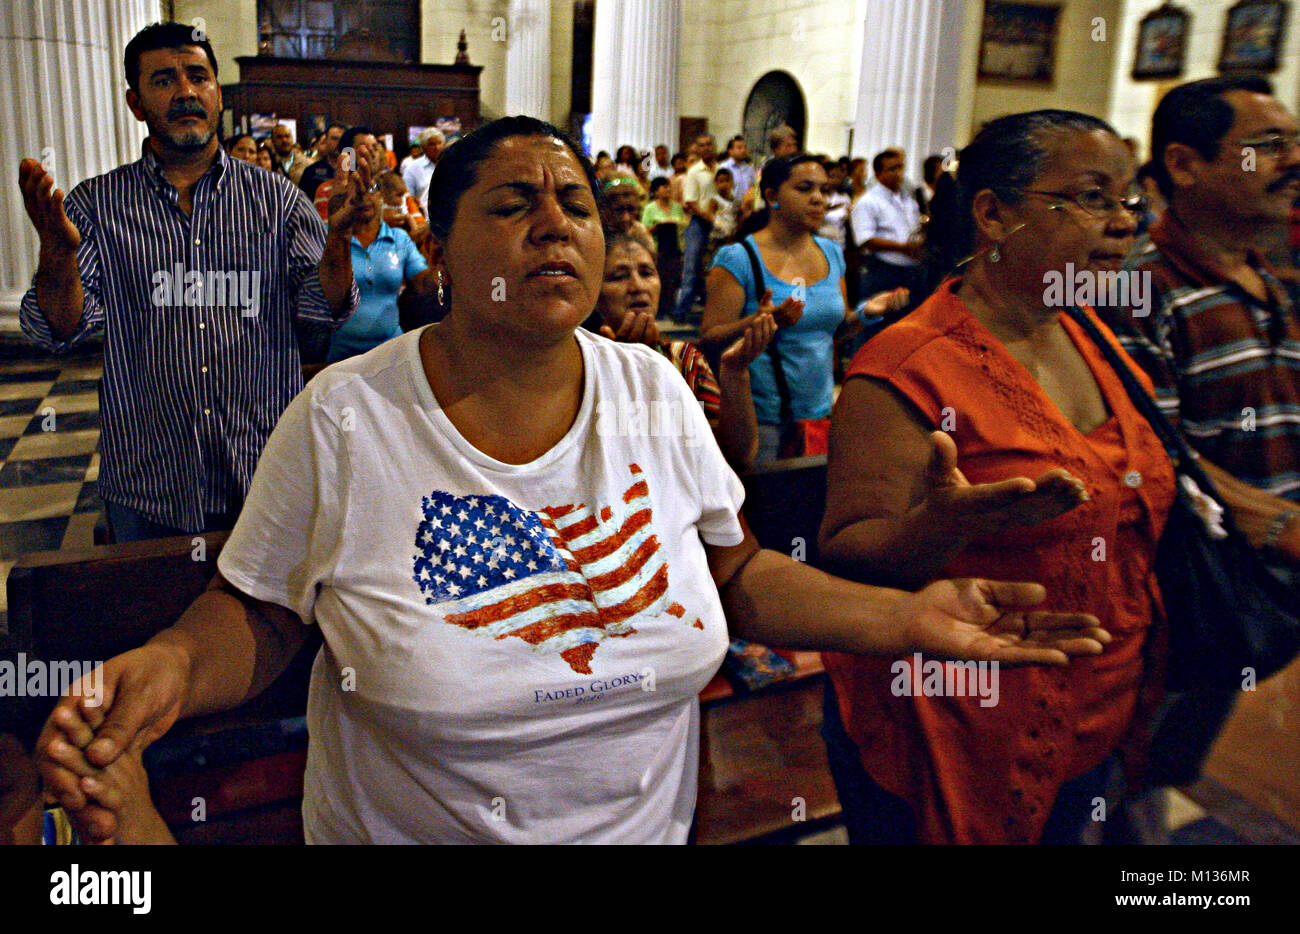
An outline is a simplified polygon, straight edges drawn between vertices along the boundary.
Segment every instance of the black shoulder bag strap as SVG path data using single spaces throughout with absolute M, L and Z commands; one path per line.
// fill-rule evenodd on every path
M 782 426 L 793 424 L 793 417 L 791 395 L 784 370 L 782 358 L 777 347 L 779 331 L 769 343 L 766 351 L 773 363 L 774 378 L 780 399 L 780 421 Z M 766 289 L 765 277 L 762 270 L 760 258 L 749 237 L 740 240 L 749 258 L 756 292 L 756 303 L 760 305 Z
M 1189 476 L 1205 495 L 1223 505 L 1223 501 L 1209 478 L 1197 462 L 1196 457 L 1151 396 L 1137 379 L 1111 343 L 1107 340 L 1089 317 L 1079 308 L 1071 306 L 1064 310 L 1085 332 L 1101 352 L 1124 386 L 1133 404 L 1148 422 L 1161 441 L 1177 471 Z M 1225 521 L 1229 517 L 1225 509 Z

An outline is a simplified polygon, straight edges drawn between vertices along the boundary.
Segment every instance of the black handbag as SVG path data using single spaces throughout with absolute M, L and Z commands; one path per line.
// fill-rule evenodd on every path
M 1177 494 L 1157 550 L 1155 569 L 1171 631 L 1166 683 L 1170 690 L 1241 689 L 1250 669 L 1258 682 L 1284 668 L 1300 651 L 1300 594 L 1264 561 L 1236 527 L 1212 483 L 1181 436 L 1095 324 L 1078 308 L 1070 307 L 1065 312 L 1082 327 L 1116 372 L 1135 406 L 1148 421 L 1166 449 L 1177 473 Z M 1221 536 L 1213 535 L 1194 491 L 1188 488 L 1188 480 L 1221 510 Z

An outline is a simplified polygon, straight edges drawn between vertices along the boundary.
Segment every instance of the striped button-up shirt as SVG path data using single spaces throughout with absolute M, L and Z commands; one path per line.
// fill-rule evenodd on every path
M 1124 268 L 1148 278 L 1151 314 L 1136 318 L 1126 309 L 1109 309 L 1104 313 L 1126 350 L 1152 378 L 1161 409 L 1180 425 L 1190 445 L 1215 464 L 1241 480 L 1273 494 L 1300 502 L 1300 321 L 1294 296 L 1253 251 L 1248 257 L 1267 288 L 1268 302 L 1252 296 L 1196 244 L 1195 238 L 1171 210 L 1137 243 Z
M 203 529 L 204 514 L 237 511 L 242 505 L 260 453 L 282 411 L 302 387 L 301 363 L 292 323 L 296 317 L 337 326 L 357 307 L 355 282 L 347 308 L 331 314 L 317 273 L 327 230 L 308 199 L 284 177 L 228 157 L 220 148 L 212 168 L 193 186 L 191 214 L 179 209 L 179 195 L 146 143 L 143 159 L 77 185 L 65 198 L 65 211 L 82 236 L 77 258 L 85 299 L 79 329 L 66 341 L 57 340 L 37 303 L 35 286 L 25 294 L 20 311 L 21 328 L 35 343 L 61 353 L 95 330 L 103 329 L 105 348 L 101 387 L 101 464 L 98 486 L 102 498 L 139 511 L 155 522 L 192 531 Z

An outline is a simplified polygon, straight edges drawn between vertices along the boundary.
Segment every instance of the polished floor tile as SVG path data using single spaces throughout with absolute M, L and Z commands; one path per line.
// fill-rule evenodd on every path
M 31 486 L 53 483 L 78 482 L 84 481 L 91 457 L 90 452 L 82 455 L 57 457 L 34 460 L 21 460 L 9 459 L 0 469 L 0 488 Z
M 22 435 L 32 419 L 30 415 L 0 416 L 0 438 L 16 438 Z
M 48 398 L 40 404 L 40 406 L 24 434 L 29 435 L 73 432 L 89 429 L 99 432 L 99 411 L 78 411 L 62 410 L 50 404 Z
M 84 550 L 94 546 L 94 530 L 99 517 L 98 513 L 82 512 L 73 515 L 70 519 L 60 547 L 64 549 Z
M 98 513 L 103 511 L 103 504 L 98 494 L 97 481 L 89 480 L 82 484 L 76 501 L 74 513 Z
M 69 516 L 32 520 L 5 524 L 0 535 L 0 560 L 12 561 L 25 554 L 38 551 L 56 550 L 60 547 L 69 521 Z
M 33 415 L 41 404 L 42 400 L 37 398 L 0 400 L 0 416 Z
M 98 390 L 99 379 L 66 379 L 52 384 L 48 394 L 72 394 L 88 392 Z
M 64 395 L 50 395 L 44 399 L 42 405 L 48 405 L 52 407 L 59 413 L 99 411 L 99 398 L 98 393 L 92 392 L 81 393 Z M 8 414 L 1 410 L 0 414 Z
M 25 435 L 19 439 L 10 452 L 7 459 L 8 463 L 41 459 L 45 460 L 80 455 L 89 455 L 96 451 L 99 440 L 99 430 L 43 432 Z M 85 464 L 89 467 L 89 459 Z
M 9 400 L 34 398 L 41 399 L 50 394 L 52 388 L 55 384 L 52 380 L 39 382 L 28 381 L 0 383 L 0 400 Z M 72 388 L 66 388 L 59 391 L 65 393 L 85 391 L 84 389 Z
M 0 384 L 23 383 L 41 381 L 53 381 L 58 378 L 63 369 L 60 368 L 52 368 L 45 364 L 36 366 L 26 365 L 14 365 L 6 364 L 0 368 Z
M 80 482 L 4 488 L 0 490 L 0 523 L 6 523 L 70 515 L 76 507 L 82 486 Z

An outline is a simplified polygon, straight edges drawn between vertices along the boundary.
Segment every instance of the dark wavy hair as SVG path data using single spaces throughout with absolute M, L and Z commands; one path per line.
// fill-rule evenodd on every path
M 478 166 L 489 158 L 502 141 L 516 137 L 544 136 L 559 140 L 571 151 L 583 169 L 599 208 L 601 202 L 600 185 L 591 162 L 572 138 L 552 124 L 532 117 L 520 115 L 500 118 L 473 131 L 447 148 L 442 155 L 433 176 L 428 196 L 429 222 L 431 234 L 445 244 L 451 232 L 461 196 L 478 181 Z
M 218 74 L 218 68 L 213 49 L 205 34 L 194 26 L 172 21 L 149 24 L 138 32 L 127 44 L 124 55 L 124 69 L 128 87 L 139 93 L 140 59 L 144 52 L 162 49 L 173 49 L 195 46 L 201 48 L 206 54 L 215 82 Z

